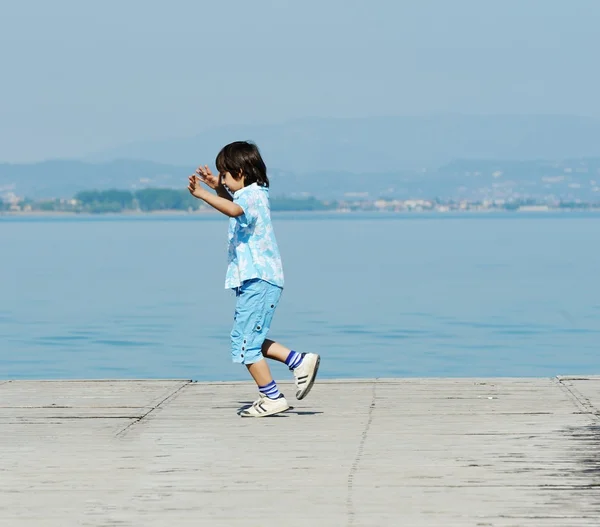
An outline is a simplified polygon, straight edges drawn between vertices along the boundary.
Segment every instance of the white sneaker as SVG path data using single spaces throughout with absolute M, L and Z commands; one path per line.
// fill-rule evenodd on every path
M 303 359 L 300 365 L 293 370 L 293 372 L 297 389 L 296 394 L 297 399 L 301 400 L 309 393 L 314 383 L 318 370 L 320 362 L 320 355 L 313 353 L 303 353 Z
M 261 394 L 259 398 L 249 407 L 239 411 L 238 414 L 242 417 L 264 417 L 287 411 L 290 407 L 282 393 L 277 399 L 271 399 L 265 395 Z

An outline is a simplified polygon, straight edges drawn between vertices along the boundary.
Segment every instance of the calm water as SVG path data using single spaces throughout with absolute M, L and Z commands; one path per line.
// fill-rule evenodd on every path
M 482 215 L 457 216 L 321 215 L 275 215 L 274 222 L 284 260 L 287 285 L 270 335 L 297 350 L 314 350 L 323 354 L 322 377 L 465 376 L 544 376 L 567 373 L 600 373 L 600 215 Z M 31 219 L 0 217 L 0 378 L 188 378 L 202 380 L 247 379 L 245 368 L 230 363 L 228 341 L 235 298 L 223 288 L 227 221 L 220 217 L 154 217 Z M 278 378 L 290 376 L 284 366 L 273 367 Z

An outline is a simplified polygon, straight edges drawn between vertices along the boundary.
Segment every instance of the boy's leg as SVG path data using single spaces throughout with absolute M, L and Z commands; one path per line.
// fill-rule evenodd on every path
M 273 382 L 273 378 L 268 364 L 264 358 L 252 364 L 245 364 L 248 370 L 256 383 L 259 387 L 267 385 Z
M 262 354 L 266 357 L 286 364 L 294 375 L 296 387 L 296 397 L 300 400 L 306 397 L 312 388 L 317 374 L 320 363 L 320 355 L 312 353 L 299 353 L 267 338 L 262 345 Z
M 291 351 L 290 349 L 284 346 L 279 343 L 266 338 L 262 346 L 262 354 L 266 357 L 280 362 L 285 363 Z
M 289 369 L 292 371 L 301 364 L 306 354 L 293 351 L 279 343 L 269 339 L 266 339 L 263 344 L 261 350 L 264 357 L 284 363 L 289 367 Z
M 238 290 L 234 326 L 231 333 L 232 349 L 232 357 L 234 361 L 244 363 L 256 383 L 261 396 L 250 407 L 240 411 L 239 414 L 244 417 L 261 417 L 275 414 L 289 409 L 289 404 L 281 393 L 272 377 L 268 364 L 261 352 L 261 340 L 262 327 L 261 314 L 264 309 L 266 291 L 265 284 L 260 281 L 248 281 Z
M 284 397 L 280 392 L 271 374 L 270 369 L 266 360 L 263 358 L 256 362 L 251 364 L 245 364 L 256 383 L 261 394 L 258 400 L 254 402 L 251 406 L 240 411 L 239 415 L 243 417 L 263 417 L 276 414 L 285 411 L 289 409 L 289 405 Z

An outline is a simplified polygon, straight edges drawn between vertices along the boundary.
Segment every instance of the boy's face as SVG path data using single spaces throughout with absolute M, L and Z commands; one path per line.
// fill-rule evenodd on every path
M 230 172 L 224 172 L 220 174 L 222 184 L 226 186 L 231 192 L 235 192 L 240 189 L 244 187 L 243 177 L 236 179 L 232 176 Z

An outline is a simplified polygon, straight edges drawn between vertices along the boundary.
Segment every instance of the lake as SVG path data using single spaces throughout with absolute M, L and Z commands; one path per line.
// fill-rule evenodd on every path
M 600 373 L 600 215 L 579 213 L 431 214 L 362 214 L 274 213 L 274 224 L 283 259 L 286 286 L 269 336 L 298 351 L 314 351 L 322 354 L 321 378 L 468 376 L 544 376 Z M 235 298 L 225 287 L 227 218 L 213 215 L 79 217 L 0 217 L 0 379 L 109 378 L 181 378 L 203 380 L 249 380 L 245 367 L 230 363 L 229 341 Z M 274 365 L 276 379 L 291 378 L 285 366 Z

